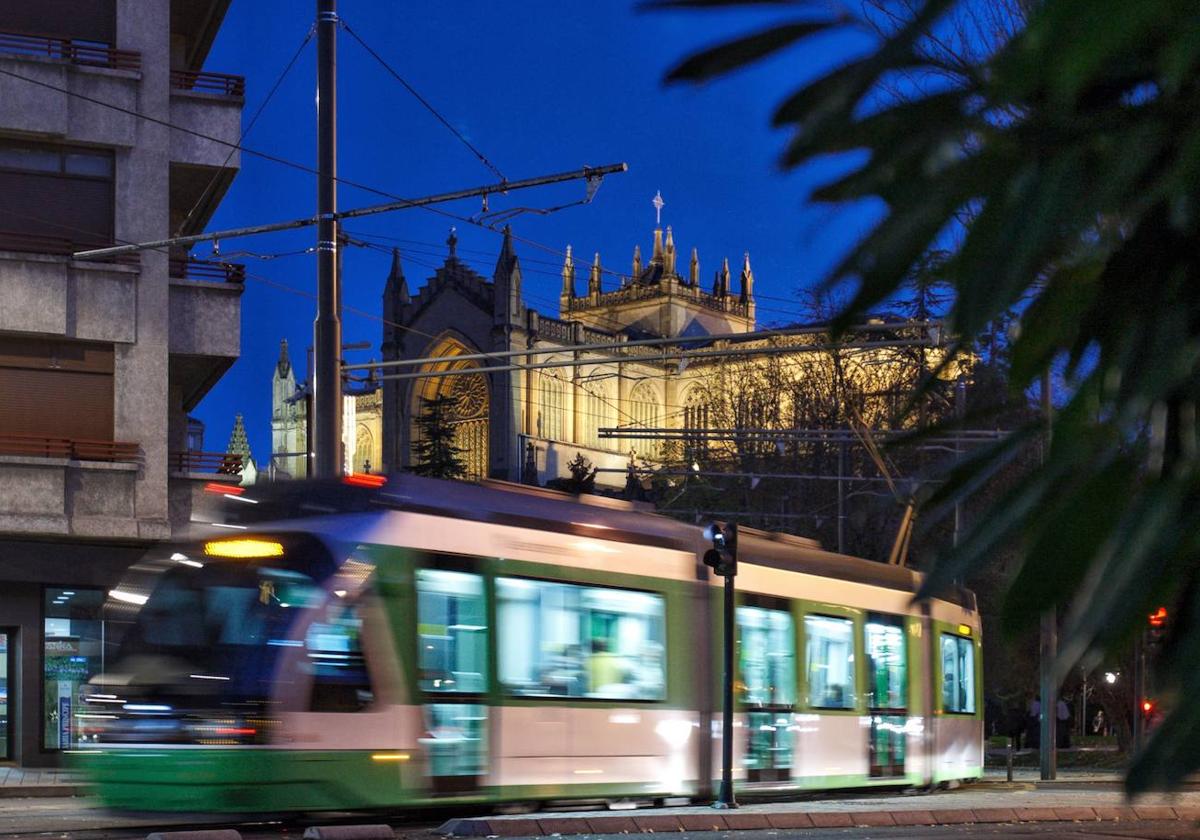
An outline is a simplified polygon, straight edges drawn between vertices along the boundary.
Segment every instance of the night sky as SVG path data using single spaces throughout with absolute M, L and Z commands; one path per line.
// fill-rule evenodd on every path
M 556 316 L 563 249 L 573 244 L 581 288 L 594 251 L 600 251 L 608 290 L 628 271 L 635 242 L 648 259 L 655 219 L 651 199 L 661 189 L 663 225 L 672 224 L 682 272 L 695 245 L 705 287 L 726 255 L 736 279 L 743 251 L 750 251 L 761 326 L 804 320 L 801 290 L 813 288 L 870 223 L 874 209 L 808 205 L 805 193 L 833 173 L 828 167 L 783 174 L 776 163 L 787 135 L 769 127 L 771 111 L 786 93 L 864 45 L 828 39 L 803 46 L 730 78 L 699 88 L 662 85 L 663 74 L 688 53 L 779 19 L 777 15 L 742 12 L 641 13 L 627 0 L 539 0 L 535 2 L 341 0 L 338 11 L 349 25 L 510 179 L 624 160 L 630 172 L 606 178 L 593 203 L 548 215 L 529 213 L 513 218 L 527 304 Z M 224 450 L 237 411 L 244 414 L 254 458 L 265 467 L 270 449 L 270 380 L 281 337 L 289 340 L 294 364 L 303 369 L 315 314 L 315 256 L 301 253 L 315 241 L 315 229 L 221 242 L 221 256 L 246 263 L 249 276 L 242 302 L 242 355 L 194 412 L 206 425 L 205 449 Z M 339 36 L 339 176 L 394 194 L 413 197 L 493 182 L 493 174 L 344 31 Z M 381 298 L 393 244 L 401 248 L 404 270 L 414 294 L 445 257 L 450 226 L 457 226 L 459 257 L 490 278 L 501 240 L 498 234 L 427 210 L 415 209 L 345 223 L 346 231 L 384 248 L 349 248 L 344 255 L 344 303 L 366 314 L 344 313 L 344 342 L 370 342 L 373 350 L 348 353 L 351 362 L 379 358 Z M 247 97 L 243 125 L 250 120 L 312 26 L 315 4 L 306 0 L 233 0 L 205 69 L 246 75 Z M 244 154 L 241 171 L 209 226 L 214 230 L 310 215 L 315 209 L 315 176 Z M 244 140 L 245 145 L 315 167 L 315 36 Z M 492 199 L 490 210 L 556 206 L 584 197 L 583 183 L 577 182 Z M 341 210 L 385 201 L 380 196 L 342 185 L 338 197 Z M 480 212 L 478 199 L 442 207 L 462 217 Z M 206 243 L 193 253 L 209 256 Z

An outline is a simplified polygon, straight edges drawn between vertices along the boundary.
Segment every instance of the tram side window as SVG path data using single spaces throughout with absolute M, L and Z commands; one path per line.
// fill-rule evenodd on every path
M 321 615 L 308 628 L 305 638 L 306 655 L 313 678 L 309 710 L 319 712 L 355 712 L 364 710 L 371 704 L 374 698 L 361 644 L 363 622 L 358 605 L 333 602 L 323 608 Z
M 958 636 L 943 632 L 941 636 L 941 651 L 943 682 L 942 693 L 944 710 L 948 712 L 972 714 L 976 711 L 975 702 L 975 682 L 974 649 L 971 639 Z
M 419 569 L 416 576 L 418 599 L 418 626 L 420 685 L 423 690 L 434 692 L 482 693 L 487 688 L 487 627 L 484 589 L 482 577 L 475 574 L 435 569 Z
M 500 680 L 515 695 L 581 697 L 612 699 L 655 700 L 665 697 L 664 630 L 664 603 L 659 594 L 513 578 L 499 578 L 497 582 Z
M 907 705 L 907 675 L 905 637 L 901 617 L 874 613 L 869 615 L 865 628 L 865 649 L 868 671 L 867 693 L 869 707 L 875 709 L 904 709 Z
M 807 669 L 810 705 L 818 708 L 849 709 L 855 706 L 855 675 L 853 629 L 853 620 L 819 615 L 807 615 L 805 620 Z
M 795 701 L 795 643 L 792 617 L 787 611 L 749 606 L 744 606 L 737 609 L 737 621 L 740 634 L 740 673 L 744 693 L 742 699 L 747 705 L 768 706 L 792 705 Z

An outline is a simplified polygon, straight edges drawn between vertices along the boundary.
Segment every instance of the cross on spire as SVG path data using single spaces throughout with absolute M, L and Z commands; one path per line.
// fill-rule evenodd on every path
M 656 226 L 661 225 L 661 210 L 665 203 L 661 195 L 661 191 L 656 191 L 656 195 L 651 202 L 656 210 Z

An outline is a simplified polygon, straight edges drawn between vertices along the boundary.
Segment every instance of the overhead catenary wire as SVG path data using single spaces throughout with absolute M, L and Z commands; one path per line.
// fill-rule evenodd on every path
M 485 155 L 475 146 L 444 116 L 396 70 L 363 39 L 357 33 L 344 19 L 340 18 L 341 27 L 431 114 L 469 150 L 477 157 L 480 162 L 502 181 L 508 180 L 502 171 Z
M 329 214 L 335 220 L 353 218 L 453 201 L 458 199 L 528 188 L 572 180 L 589 180 L 628 170 L 624 162 L 593 167 L 589 166 L 560 173 L 468 188 L 416 198 L 398 198 L 394 201 Z M 197 242 L 228 239 L 313 226 L 322 221 L 319 215 L 280 222 L 263 224 L 187 236 L 89 250 L 76 253 L 76 259 L 97 259 L 142 250 L 193 244 Z
M 292 56 L 269 89 L 267 94 L 257 108 L 239 135 L 238 144 L 242 143 L 252 130 L 293 67 L 317 31 L 313 25 L 309 30 Z M 231 147 L 220 167 L 216 167 L 206 186 L 175 230 L 175 235 L 180 235 L 220 178 L 220 173 L 227 166 L 238 149 Z

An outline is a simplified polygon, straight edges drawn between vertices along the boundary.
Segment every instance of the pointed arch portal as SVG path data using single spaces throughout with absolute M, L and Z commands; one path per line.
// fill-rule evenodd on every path
M 420 415 L 423 401 L 446 396 L 456 399 L 450 420 L 455 432 L 455 444 L 463 450 L 463 459 L 467 468 L 467 478 L 476 479 L 487 477 L 489 462 L 489 421 L 490 397 L 487 376 L 482 373 L 457 373 L 453 375 L 426 376 L 414 380 L 409 410 L 410 440 L 415 447 L 421 431 L 414 420 Z M 420 372 L 466 371 L 480 367 L 478 360 L 460 359 L 455 357 L 478 353 L 456 337 L 446 335 L 437 340 L 423 355 L 445 360 L 423 364 Z M 410 447 L 410 463 L 416 459 Z

